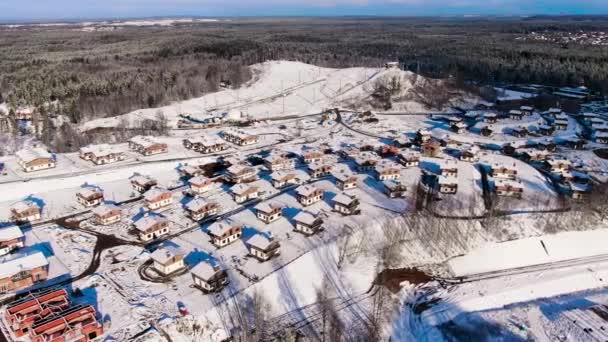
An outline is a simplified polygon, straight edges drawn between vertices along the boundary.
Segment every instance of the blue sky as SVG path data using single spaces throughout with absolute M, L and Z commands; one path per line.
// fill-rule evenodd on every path
M 170 16 L 301 16 L 386 15 L 406 16 L 411 15 L 446 15 L 479 14 L 515 15 L 536 14 L 608 14 L 608 0 L 0 0 L 0 20 L 22 20 L 72 18 L 101 18 L 124 17 Z

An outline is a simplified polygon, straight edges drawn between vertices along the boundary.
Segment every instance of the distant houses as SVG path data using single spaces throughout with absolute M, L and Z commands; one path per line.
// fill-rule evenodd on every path
M 490 175 L 494 178 L 507 179 L 516 179 L 518 172 L 516 167 L 514 164 L 512 167 L 504 165 L 500 165 L 496 164 L 491 167 Z
M 139 153 L 145 156 L 149 156 L 168 152 L 168 144 L 159 142 L 156 138 L 149 136 L 137 136 L 130 139 L 128 143 L 130 149 Z
M 204 154 L 208 154 L 220 152 L 228 149 L 228 145 L 223 141 L 218 138 L 213 138 L 191 137 L 183 140 L 183 146 L 188 149 Z
M 327 176 L 331 175 L 331 174 L 333 167 L 332 165 L 326 162 L 315 162 L 308 164 L 308 168 L 310 176 L 313 178 L 318 178 Z
M 397 159 L 403 166 L 408 167 L 414 167 L 419 166 L 420 160 L 420 154 L 419 152 L 411 151 L 404 151 L 399 154 Z
M 102 165 L 114 163 L 126 160 L 127 156 L 123 150 L 119 147 L 107 144 L 103 144 L 99 145 L 92 145 L 85 147 L 81 148 L 79 154 L 80 158 L 87 161 L 91 161 L 95 165 Z
M 54 168 L 56 167 L 56 161 L 52 154 L 42 148 L 39 147 L 31 149 L 23 149 L 16 152 L 17 162 L 24 172 L 32 172 L 44 170 Z
M 495 192 L 498 196 L 509 197 L 522 198 L 524 189 L 522 184 L 516 181 L 509 179 L 497 179 L 494 183 L 494 188 Z
M 237 129 L 228 129 L 221 133 L 222 137 L 227 141 L 240 146 L 245 146 L 255 144 L 258 142 L 258 137 L 255 135 L 249 134 L 241 130 Z
M 290 170 L 295 168 L 295 159 L 287 158 L 285 155 L 276 153 L 264 158 L 264 166 L 272 172 L 277 171 Z

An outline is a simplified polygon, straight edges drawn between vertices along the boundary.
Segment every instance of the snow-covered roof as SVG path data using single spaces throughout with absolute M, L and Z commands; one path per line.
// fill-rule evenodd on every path
M 218 266 L 217 268 L 210 264 L 210 262 L 204 261 L 196 265 L 191 271 L 192 274 L 198 278 L 205 280 L 211 279 L 212 277 L 222 270 Z
M 574 183 L 569 183 L 570 189 L 573 191 L 584 192 L 588 192 L 590 188 L 588 184 Z
M 10 208 L 18 212 L 22 212 L 30 209 L 33 208 L 39 209 L 39 206 L 33 201 L 29 200 L 26 200 L 15 203 Z
M 158 216 L 147 216 L 143 218 L 142 218 L 134 223 L 135 228 L 140 231 L 145 232 L 156 224 L 160 222 L 168 221 L 166 220 L 168 219 Z
M 509 113 L 511 115 L 522 115 L 522 112 L 519 110 L 510 110 Z
M 51 159 L 54 157 L 48 151 L 42 148 L 39 147 L 31 149 L 23 149 L 16 152 L 15 154 L 17 158 L 26 163 L 28 163 L 38 159 Z
M 570 165 L 572 164 L 570 160 L 558 158 L 554 158 L 546 160 L 547 163 L 552 166 L 561 165 Z
M 134 182 L 140 184 L 146 184 L 152 182 L 157 182 L 151 177 L 146 175 L 142 175 L 137 173 L 135 173 L 128 179 L 132 182 Z
M 533 107 L 529 106 L 522 106 L 521 105 L 520 110 L 525 111 L 532 111 L 533 109 Z
M 100 144 L 98 145 L 91 145 L 81 148 L 81 153 L 90 153 L 98 157 L 106 156 L 112 154 L 124 153 L 124 150 L 118 146 L 111 145 L 107 144 Z
M 16 225 L 12 225 L 4 228 L 0 228 L 0 242 L 9 241 L 16 239 L 22 238 L 24 235 L 20 228 Z
M 438 176 L 438 183 L 441 185 L 456 185 L 458 182 L 457 178 L 452 176 Z
M 352 202 L 356 200 L 356 198 L 355 196 L 351 196 L 343 193 L 336 195 L 333 199 L 334 202 L 347 206 L 351 204 Z
M 255 169 L 251 167 L 246 165 L 245 165 L 238 164 L 230 166 L 227 170 L 227 172 L 231 174 L 239 174 L 246 173 L 255 172 Z
M 312 213 L 305 211 L 301 211 L 293 218 L 295 222 L 300 222 L 307 225 L 313 225 L 317 217 L 312 214 Z
M 494 181 L 495 186 L 498 187 L 506 187 L 519 189 L 523 189 L 523 185 L 519 182 L 514 180 L 506 179 L 498 179 Z
M 210 179 L 203 176 L 196 176 L 198 177 L 191 178 L 189 181 L 190 184 L 199 185 L 210 183 L 211 181 Z
M 108 213 L 112 211 L 119 210 L 120 212 L 120 208 L 115 205 L 111 204 L 104 204 L 99 206 L 92 209 L 92 213 L 96 215 L 103 216 L 107 215 Z
M 155 188 L 148 190 L 144 195 L 144 199 L 147 201 L 152 201 L 159 197 L 159 196 L 169 193 L 167 194 L 171 194 L 171 192 L 165 189 L 159 188 Z
M 129 141 L 133 143 L 141 146 L 145 148 L 147 148 L 157 144 L 161 144 L 155 137 L 149 136 L 136 136 L 132 138 Z
M 209 226 L 208 230 L 210 234 L 211 234 L 215 236 L 222 236 L 227 232 L 238 225 L 235 225 L 231 224 L 224 220 L 224 221 L 215 222 Z
M 203 208 L 212 203 L 202 198 L 196 198 L 186 204 L 186 208 L 191 211 L 197 212 L 203 209 Z
M 183 256 L 183 253 L 177 248 L 170 246 L 165 246 L 167 247 L 160 248 L 155 251 L 150 255 L 151 259 L 158 263 L 163 264 L 163 265 L 168 263 L 171 259 L 177 256 Z
M 339 180 L 342 182 L 352 181 L 356 181 L 357 180 L 357 176 L 353 174 L 345 172 L 334 172 L 332 175 L 338 180 Z
M 250 191 L 254 191 L 258 190 L 258 187 L 253 185 L 241 183 L 231 186 L 230 190 L 233 194 L 238 195 L 242 195 Z
M 319 191 L 319 189 L 311 185 L 302 185 L 295 190 L 297 194 L 302 196 L 307 197 L 311 196 L 314 192 Z
M 279 181 L 286 179 L 289 179 L 297 177 L 296 176 L 295 172 L 291 172 L 275 171 L 270 175 L 272 180 Z
M 383 161 L 375 166 L 376 173 L 377 172 L 382 174 L 389 173 L 398 173 L 401 167 L 396 164 L 397 163 L 387 161 Z
M 308 168 L 313 171 L 321 169 L 328 167 L 332 167 L 332 165 L 325 162 L 315 162 L 308 165 Z
M 103 191 L 100 189 L 96 187 L 90 186 L 85 186 L 76 193 L 84 198 L 88 198 L 99 195 L 103 195 Z
M 277 209 L 281 209 L 284 208 L 280 205 L 274 202 L 262 202 L 253 207 L 257 210 L 266 213 L 270 213 Z
M 403 184 L 397 181 L 393 180 L 385 180 L 384 182 L 383 180 L 383 184 L 387 189 L 391 190 L 399 188 L 404 186 Z
M 261 250 L 265 250 L 269 248 L 273 240 L 262 233 L 257 233 L 259 234 L 256 234 L 248 240 L 247 239 L 247 244 L 251 246 Z
M 18 274 L 19 272 L 32 270 L 32 269 L 40 267 L 48 266 L 49 263 L 42 252 L 37 252 L 27 255 L 21 255 L 11 256 L 7 258 L 0 260 L 0 280 Z

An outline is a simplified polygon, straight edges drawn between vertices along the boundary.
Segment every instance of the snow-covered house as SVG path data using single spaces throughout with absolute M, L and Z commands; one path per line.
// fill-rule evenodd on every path
M 76 197 L 78 202 L 85 207 L 93 207 L 102 204 L 104 200 L 104 195 L 103 191 L 99 188 L 91 186 L 85 186 L 76 193 Z
M 533 114 L 534 110 L 534 108 L 530 106 L 521 106 L 520 109 L 521 113 L 528 116 Z
M 323 219 L 317 215 L 313 215 L 312 213 L 304 211 L 300 211 L 293 219 L 295 223 L 295 231 L 302 233 L 306 235 L 312 235 L 322 230 L 323 230 Z
M 441 146 L 439 142 L 435 141 L 430 141 L 428 142 L 423 144 L 421 149 L 422 149 L 423 156 L 424 155 L 428 157 L 434 157 L 438 156 L 441 151 Z
M 562 113 L 562 110 L 559 108 L 551 108 L 546 112 L 551 115 L 555 117 L 556 116 Z
M 494 181 L 494 188 L 496 195 L 500 196 L 509 197 L 522 198 L 524 189 L 522 184 L 513 180 L 507 179 L 498 179 Z
M 388 180 L 383 182 L 384 190 L 388 197 L 392 198 L 405 197 L 406 193 L 407 193 L 407 189 L 406 185 L 394 180 Z
M 206 293 L 218 291 L 228 284 L 229 280 L 227 272 L 217 263 L 212 264 L 210 261 L 203 261 L 194 267 L 191 271 L 194 286 Z
M 570 171 L 572 168 L 572 164 L 569 160 L 561 158 L 553 158 L 545 160 L 544 164 L 545 166 L 550 172 L 555 173 L 560 173 Z
M 400 167 L 395 163 L 386 160 L 377 164 L 375 168 L 375 172 L 376 176 L 379 181 L 392 180 L 397 180 L 401 178 Z
M 361 172 L 373 171 L 376 165 L 379 161 L 379 156 L 375 153 L 365 151 L 367 152 L 361 152 L 355 159 L 355 164 L 358 171 Z
M 97 207 L 92 210 L 94 220 L 97 224 L 102 225 L 108 225 L 116 223 L 121 220 L 122 213 L 120 208 L 114 205 L 110 204 L 105 204 Z
M 36 221 L 41 219 L 41 208 L 33 201 L 28 200 L 24 200 L 16 203 L 11 206 L 10 210 L 11 216 L 11 220 L 18 222 L 31 222 Z
M 144 202 L 146 207 L 151 210 L 156 210 L 165 207 L 170 206 L 173 202 L 173 195 L 171 191 L 164 189 L 158 188 L 154 188 L 147 191 L 144 195 Z
M 555 120 L 554 122 L 554 126 L 556 130 L 567 130 L 568 128 L 568 120 Z
M 447 161 L 440 164 L 440 174 L 445 177 L 457 177 L 458 173 L 458 167 L 457 163 L 453 162 L 449 162 Z
M 522 150 L 521 154 L 524 160 L 529 161 L 543 161 L 547 159 L 549 157 L 550 153 L 547 151 L 541 150 L 537 150 L 527 149 L 523 151 Z
M 350 146 L 349 146 L 342 148 L 339 152 L 340 156 L 345 159 L 349 159 L 353 160 L 361 153 L 360 149 Z
M 169 275 L 179 271 L 186 267 L 184 259 L 185 255 L 179 249 L 171 247 L 164 247 L 156 250 L 150 255 L 152 262 L 153 260 L 152 267 L 162 275 Z
M 586 198 L 590 192 L 590 187 L 588 184 L 584 184 L 571 182 L 568 184 L 570 191 L 571 198 L 577 200 L 581 200 Z
M 538 133 L 542 135 L 548 136 L 553 135 L 553 134 L 555 131 L 555 127 L 551 125 L 543 124 L 538 127 Z
M 537 143 L 537 148 L 548 152 L 555 152 L 557 148 L 557 144 L 552 141 L 548 140 L 546 141 L 541 141 Z
M 162 143 L 157 140 L 157 138 L 150 136 L 137 136 L 130 139 L 128 143 L 130 149 L 139 153 L 145 156 L 155 155 L 168 152 L 168 146 L 166 143 Z
M 187 179 L 203 175 L 205 171 L 197 165 L 181 165 L 178 170 L 181 176 L 187 178 Z
M 468 126 L 466 123 L 462 122 L 455 122 L 451 124 L 450 127 L 452 131 L 458 134 L 462 134 L 465 133 L 468 127 Z
M 608 144 L 608 132 L 596 132 L 595 135 L 595 140 L 597 143 L 604 144 Z
M 403 151 L 398 155 L 397 159 L 400 163 L 406 167 L 412 167 L 419 166 L 420 160 L 420 153 L 416 151 Z
M 213 184 L 213 181 L 203 176 L 198 176 L 187 180 L 190 185 L 190 193 L 194 195 L 199 195 L 204 193 L 208 191 L 212 188 Z
M 220 209 L 220 205 L 216 202 L 212 201 L 208 201 L 202 198 L 196 198 L 186 204 L 185 207 L 189 215 L 193 220 L 198 221 L 205 218 L 215 215 L 217 215 Z
M 249 184 L 237 184 L 229 188 L 234 200 L 237 204 L 240 204 L 253 199 L 260 197 L 260 188 L 257 186 Z
M 336 195 L 333 199 L 334 206 L 334 210 L 342 214 L 347 215 L 352 215 L 356 214 L 360 211 L 359 207 L 360 205 L 360 201 L 356 196 L 343 193 Z
M 498 115 L 494 113 L 487 113 L 485 114 L 484 115 L 484 121 L 489 124 L 493 124 L 497 122 L 498 120 Z
M 296 198 L 300 204 L 304 206 L 308 206 L 318 202 L 322 200 L 323 196 L 323 190 L 319 189 L 312 185 L 302 185 L 296 189 Z
M 0 260 L 0 293 L 5 293 L 26 288 L 44 281 L 48 279 L 49 264 L 46 258 L 42 252 L 36 252 L 31 254 L 13 255 Z
M 273 186 L 278 189 L 282 188 L 289 185 L 294 185 L 301 184 L 303 181 L 296 172 L 284 172 L 278 171 L 271 174 L 271 182 Z
M 485 125 L 480 128 L 480 134 L 485 137 L 488 137 L 492 135 L 494 131 L 493 131 L 492 127 L 488 125 Z
M 220 248 L 232 243 L 241 238 L 243 226 L 242 225 L 232 224 L 226 221 L 218 221 L 220 222 L 215 222 L 209 226 L 208 230 L 208 234 L 210 235 L 212 244 L 218 248 Z
M 290 170 L 295 168 L 295 159 L 289 158 L 282 154 L 274 153 L 264 159 L 264 165 L 269 171 L 273 172 L 275 171 Z
M 134 173 L 129 179 L 133 189 L 141 193 L 143 193 L 151 189 L 156 186 L 158 185 L 157 181 L 149 176 L 138 174 L 140 173 Z
M 520 110 L 512 110 L 510 111 L 509 112 L 509 118 L 513 120 L 522 120 L 524 115 Z
M 52 154 L 42 148 L 38 147 L 31 149 L 23 149 L 16 152 L 15 155 L 17 158 L 17 162 L 24 172 L 31 172 L 54 168 L 56 167 L 56 161 Z
M 228 145 L 223 141 L 217 138 L 212 138 L 195 137 L 191 138 L 183 139 L 183 144 L 185 148 L 190 149 L 203 154 L 215 153 L 223 151 L 227 149 Z
M 279 254 L 280 252 L 280 243 L 273 238 L 271 234 L 257 233 L 245 243 L 249 250 L 249 254 L 256 258 L 261 262 L 266 261 Z
M 282 217 L 283 206 L 273 202 L 262 202 L 255 206 L 256 217 L 263 222 L 267 224 L 271 223 L 277 220 Z
M 515 164 L 513 166 L 501 165 L 496 164 L 491 167 L 491 171 L 490 174 L 493 178 L 508 179 L 512 179 L 512 180 L 516 179 L 518 173 Z
M 308 169 L 309 173 L 312 178 L 318 178 L 330 175 L 333 168 L 334 167 L 330 164 L 326 162 L 314 162 L 308 164 Z
M 126 160 L 127 156 L 123 150 L 118 147 L 107 144 L 102 144 L 100 145 L 91 145 L 80 149 L 79 155 L 81 159 L 89 161 L 96 165 L 104 165 Z
M 221 133 L 222 137 L 227 141 L 240 146 L 245 146 L 255 144 L 258 142 L 258 138 L 256 135 L 250 134 L 238 129 L 228 129 Z
M 253 181 L 257 179 L 257 172 L 255 168 L 249 166 L 237 164 L 230 166 L 227 170 L 227 177 L 229 181 L 236 184 L 240 183 Z
M 463 161 L 470 162 L 475 162 L 479 160 L 479 154 L 480 150 L 478 146 L 476 145 L 472 145 L 465 149 L 460 152 L 459 160 Z
M 11 226 L 0 228 L 0 257 L 10 253 L 15 250 L 24 247 L 25 241 L 25 237 L 23 233 L 20 228 L 16 225 L 11 225 Z
M 424 129 L 419 129 L 416 133 L 416 139 L 419 143 L 423 143 L 428 142 L 431 138 L 431 134 L 428 130 Z
M 438 182 L 437 182 L 439 190 L 440 193 L 449 194 L 454 194 L 457 192 L 458 188 L 458 182 L 457 178 L 453 177 L 438 176 Z
M 156 239 L 169 233 L 170 229 L 169 222 L 166 218 L 158 216 L 148 216 L 150 215 L 144 217 L 133 223 L 133 225 L 138 234 L 140 240 L 146 242 Z
M 524 127 L 515 127 L 511 129 L 511 131 L 512 135 L 519 138 L 523 138 L 527 136 L 528 134 L 528 130 Z
M 573 137 L 565 139 L 565 143 L 568 147 L 573 149 L 580 150 L 584 149 L 586 145 L 586 143 L 585 139 L 580 138 L 576 137 Z
M 356 188 L 357 186 L 358 181 L 358 177 L 355 175 L 349 173 L 343 172 L 334 172 L 333 175 L 335 179 L 335 183 L 338 188 L 344 191 L 349 189 Z
M 314 150 L 309 150 L 311 151 L 306 151 L 301 154 L 301 158 L 304 163 L 308 164 L 318 162 L 322 162 L 323 160 L 324 155 L 322 152 Z

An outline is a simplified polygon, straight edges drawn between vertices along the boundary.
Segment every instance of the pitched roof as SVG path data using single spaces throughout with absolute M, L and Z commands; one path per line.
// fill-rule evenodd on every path
M 46 150 L 42 148 L 38 147 L 37 148 L 29 149 L 23 149 L 16 152 L 15 155 L 22 161 L 27 163 L 35 160 L 38 159 L 44 158 L 45 159 L 53 159 L 53 156 Z
M 255 247 L 261 250 L 265 250 L 269 248 L 269 247 L 273 242 L 274 241 L 265 234 L 261 233 L 257 233 L 259 234 L 256 234 L 252 237 L 246 242 L 249 246 Z
M 225 234 L 227 232 L 234 227 L 238 227 L 240 225 L 231 224 L 224 220 L 224 221 L 215 222 L 208 227 L 208 229 L 209 233 L 215 236 L 221 236 Z
M 306 211 L 301 211 L 293 218 L 295 222 L 300 222 L 307 225 L 312 225 L 317 219 L 318 218 L 311 213 Z
M 214 268 L 214 266 L 208 261 L 203 261 L 196 265 L 191 271 L 192 274 L 197 277 L 204 280 L 208 280 L 210 279 L 222 269 L 218 269 Z
M 147 216 L 143 218 L 142 218 L 134 223 L 135 228 L 140 231 L 144 232 L 156 224 L 160 222 L 164 222 L 169 221 L 165 218 L 160 216 Z
M 38 205 L 33 201 L 29 200 L 26 200 L 15 203 L 10 208 L 18 212 L 22 212 L 28 210 L 32 208 L 40 209 Z
M 282 206 L 274 202 L 261 202 L 254 207 L 255 209 L 261 211 L 265 213 L 270 213 L 274 210 L 283 208 Z
M 356 200 L 356 196 L 352 196 L 342 193 L 340 194 L 339 194 L 333 198 L 333 201 L 340 204 L 348 206 L 349 205 L 354 201 Z
M 20 228 L 16 225 L 12 225 L 4 228 L 0 228 L 0 242 L 13 240 L 16 239 L 22 238 L 24 235 Z
M 321 190 L 311 185 L 302 185 L 295 190 L 297 194 L 303 196 L 307 197 L 312 195 L 315 192 Z
M 49 264 L 46 258 L 42 252 L 37 252 L 27 255 L 13 255 L 7 258 L 0 260 L 0 280 L 17 274 L 22 271 L 28 271 L 33 269 L 39 267 L 47 266 Z
M 155 188 L 148 190 L 144 195 L 144 199 L 148 201 L 149 201 L 153 200 L 162 195 L 167 193 L 172 194 L 169 190 L 164 189 L 160 188 Z
M 105 204 L 101 205 L 92 209 L 92 213 L 100 216 L 104 216 L 111 211 L 117 210 L 121 211 L 122 210 L 118 207 L 112 204 Z
M 161 264 L 165 264 L 174 257 L 176 256 L 183 255 L 183 253 L 177 248 L 170 246 L 165 246 L 167 247 L 160 248 L 155 251 L 150 255 L 151 259 Z

